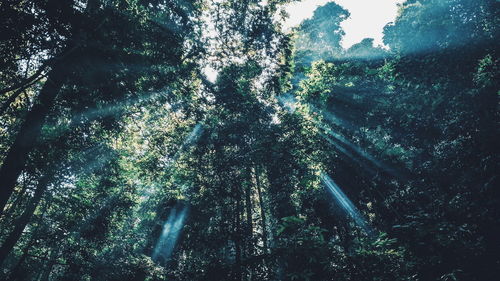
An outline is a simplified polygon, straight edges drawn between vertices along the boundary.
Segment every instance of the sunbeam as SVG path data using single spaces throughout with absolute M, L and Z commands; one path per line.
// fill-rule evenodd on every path
M 355 162 L 361 167 L 371 174 L 372 176 L 377 174 L 377 172 L 371 167 L 359 159 L 350 152 L 343 147 L 338 143 L 323 133 L 320 134 L 321 138 L 322 137 L 332 145 L 339 151 L 349 158 L 349 160 L 351 160 Z
M 391 174 L 395 173 L 386 165 L 382 163 L 369 154 L 358 146 L 355 145 L 344 137 L 337 133 L 333 132 L 333 131 L 326 128 L 325 130 L 327 134 L 331 136 L 335 139 L 348 147 L 363 158 L 367 160 L 379 168 Z
M 397 178 L 401 178 L 401 176 L 392 168 L 378 160 L 358 146 L 354 144 L 341 135 L 333 131 L 327 126 L 316 120 L 312 119 L 315 124 L 325 132 L 320 135 L 331 144 L 335 146 L 338 150 L 357 163 L 372 174 L 377 174 L 374 170 L 357 158 L 365 159 L 366 160 L 379 169 Z M 290 95 L 278 96 L 277 99 L 284 108 L 290 112 L 294 112 L 296 107 L 296 101 L 294 97 Z M 327 113 L 325 118 L 333 122 L 342 127 L 345 125 L 347 129 L 353 130 L 354 126 L 346 121 L 336 117 L 330 113 Z M 322 114 L 313 105 L 308 104 L 309 108 L 321 115 Z M 345 148 L 349 148 L 353 153 L 352 153 Z M 354 157 L 354 153 L 360 157 Z
M 324 130 L 324 132 L 333 138 L 337 142 L 342 144 L 350 149 L 362 158 L 368 161 L 375 166 L 380 169 L 395 177 L 399 178 L 400 177 L 396 171 L 375 158 L 371 155 L 358 146 L 354 144 L 341 135 L 332 131 L 332 130 L 318 121 L 317 126 Z M 334 145 L 337 147 L 339 145 Z
M 323 183 L 328 189 L 333 196 L 336 201 L 343 210 L 352 218 L 356 225 L 363 229 L 365 233 L 371 236 L 374 234 L 373 230 L 367 223 L 358 210 L 335 182 L 325 173 L 321 173 L 320 178 Z
M 74 119 L 82 119 L 93 120 L 99 118 L 111 116 L 118 114 L 122 110 L 126 107 L 136 105 L 142 102 L 150 101 L 162 96 L 166 96 L 171 90 L 160 91 L 148 92 L 141 94 L 138 97 L 134 98 L 108 105 L 98 108 L 88 109 L 88 110 L 76 115 Z
M 183 205 L 178 204 L 172 209 L 168 218 L 164 224 L 162 232 L 153 251 L 152 258 L 154 261 L 158 261 L 161 259 L 164 261 L 168 261 L 170 258 L 173 252 L 182 229 L 187 215 L 188 207 Z
M 165 157 L 163 160 L 164 164 L 164 169 L 167 170 L 175 166 L 175 164 L 177 161 L 185 151 L 197 143 L 203 132 L 204 128 L 202 124 L 198 122 L 193 128 L 182 144 L 177 152 L 173 157 L 169 158 Z M 141 202 L 147 202 L 156 192 L 157 188 L 150 187 L 141 192 Z
M 202 134 L 204 130 L 203 124 L 199 123 L 195 125 L 190 133 L 186 138 L 175 155 L 173 157 L 165 159 L 166 165 L 166 167 L 170 167 L 173 166 L 183 153 L 192 146 L 197 143 Z

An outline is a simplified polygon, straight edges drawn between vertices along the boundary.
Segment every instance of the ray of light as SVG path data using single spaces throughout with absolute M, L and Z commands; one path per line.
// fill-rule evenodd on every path
M 361 158 L 366 160 L 379 169 L 384 171 L 393 176 L 399 178 L 401 177 L 395 170 L 376 159 L 366 151 L 351 142 L 341 135 L 333 131 L 328 127 L 317 120 L 312 119 L 315 124 L 331 137 L 326 137 L 325 133 L 320 135 L 324 138 L 341 152 L 358 163 L 369 172 L 374 173 L 373 169 L 368 166 L 355 157 L 351 152 L 347 151 L 346 147 L 348 148 Z M 296 99 L 290 95 L 277 96 L 278 101 L 283 105 L 286 110 L 293 113 L 296 107 Z M 354 126 L 350 123 L 333 115 L 329 112 L 325 118 L 336 123 L 339 127 L 345 125 L 347 129 L 353 130 Z M 309 108 L 319 114 L 324 115 L 313 106 L 308 104 Z
M 346 138 L 339 134 L 332 131 L 327 128 L 324 128 L 326 126 L 322 126 L 328 135 L 332 137 L 336 140 L 348 147 L 357 154 L 371 163 L 377 167 L 393 175 L 393 171 L 386 165 L 376 159 L 371 155 L 362 149 L 358 146 L 347 140 Z
M 171 158 L 164 159 L 167 168 L 173 166 L 183 153 L 192 146 L 197 143 L 202 134 L 204 130 L 203 124 L 199 123 L 195 125 L 190 133 L 186 138 L 175 155 Z
M 367 223 L 358 210 L 350 200 L 336 183 L 325 173 L 321 173 L 320 178 L 323 183 L 327 188 L 328 190 L 333 196 L 335 200 L 342 209 L 351 217 L 358 227 L 364 230 L 364 232 L 370 236 L 374 234 L 373 230 Z
M 175 248 L 178 239 L 185 222 L 186 217 L 187 215 L 188 207 L 183 205 L 176 205 L 171 211 L 168 217 L 163 226 L 162 232 L 153 251 L 152 258 L 154 261 L 158 261 L 161 259 L 164 261 L 168 261 L 170 258 Z
M 356 157 L 350 152 L 347 150 L 334 140 L 322 133 L 320 135 L 327 141 L 332 145 L 339 151 L 345 155 L 351 160 L 355 162 L 361 167 L 371 174 L 373 176 L 377 174 L 377 172 L 371 167 Z
M 198 142 L 204 130 L 203 124 L 197 123 L 193 128 L 180 147 L 176 154 L 172 158 L 165 157 L 159 160 L 164 161 L 164 169 L 167 170 L 175 166 L 175 164 L 177 161 L 185 151 L 194 145 Z M 144 208 L 148 204 L 145 204 L 156 192 L 158 188 L 149 187 L 142 191 L 140 197 Z
M 376 159 L 370 154 L 358 146 L 354 144 L 341 135 L 333 131 L 329 128 L 323 124 L 318 121 L 316 121 L 317 126 L 324 130 L 326 134 L 330 136 L 339 143 L 343 144 L 346 147 L 350 149 L 362 158 L 368 161 L 373 165 L 382 170 L 394 176 L 399 178 L 399 176 L 394 169 L 393 169 L 380 161 Z M 334 145 L 337 147 L 339 145 Z
M 88 109 L 88 110 L 81 113 L 76 116 L 75 115 L 76 119 L 84 119 L 93 120 L 102 117 L 106 117 L 115 115 L 120 113 L 120 111 L 129 106 L 132 106 L 140 103 L 149 101 L 153 100 L 158 97 L 167 95 L 171 91 L 166 90 L 164 91 L 158 91 L 141 94 L 136 98 L 128 99 L 112 104 L 97 108 Z
M 287 94 L 283 95 L 277 96 L 277 99 L 280 104 L 287 110 L 292 113 L 295 111 L 296 107 L 296 100 L 294 96 L 290 94 Z

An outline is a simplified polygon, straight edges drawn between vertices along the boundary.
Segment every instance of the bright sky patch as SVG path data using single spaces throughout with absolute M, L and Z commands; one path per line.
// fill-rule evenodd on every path
M 403 0 L 338 0 L 334 1 L 324 0 L 305 0 L 300 2 L 289 4 L 285 9 L 289 13 L 290 17 L 285 24 L 285 29 L 288 29 L 299 24 L 305 19 L 310 18 L 316 8 L 329 2 L 335 2 L 349 11 L 352 16 L 341 24 L 346 34 L 342 42 L 343 48 L 348 48 L 354 44 L 359 42 L 365 38 L 374 38 L 375 45 L 382 45 L 383 28 L 387 23 L 391 22 L 396 18 L 398 10 L 397 4 L 405 1 Z

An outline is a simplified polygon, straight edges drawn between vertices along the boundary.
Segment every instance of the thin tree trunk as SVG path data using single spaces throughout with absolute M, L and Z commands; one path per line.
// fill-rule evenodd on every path
M 31 250 L 37 239 L 37 234 L 41 224 L 41 222 L 43 219 L 43 215 L 46 211 L 46 206 L 45 207 L 42 216 L 37 223 L 37 224 L 34 230 L 33 230 L 29 241 L 25 247 L 23 251 L 23 254 L 11 271 L 10 275 L 13 281 L 14 280 L 23 280 L 23 278 L 21 278 L 20 272 L 22 268 L 22 265 L 28 256 L 30 256 L 29 251 Z M 51 204 L 47 204 L 45 205 L 50 205 Z
M 50 65 L 50 61 L 45 61 L 42 65 L 34 74 L 17 84 L 0 90 L 0 95 L 13 91 L 18 90 L 20 89 L 21 91 L 25 89 L 44 76 L 42 75 L 46 68 Z
M 4 211 L 2 215 L 5 217 L 11 216 L 13 213 L 22 202 L 25 196 L 27 188 L 28 183 L 24 182 L 21 186 L 20 190 L 17 192 L 17 196 L 16 197 L 13 201 Z
M 37 186 L 33 197 L 28 204 L 26 209 L 16 222 L 13 231 L 9 234 L 0 248 L 0 266 L 1 266 L 21 236 L 24 229 L 30 220 L 49 183 L 50 179 L 50 175 L 45 175 L 41 177 L 41 178 Z
M 263 251 L 264 253 L 268 253 L 267 237 L 267 224 L 265 210 L 262 193 L 260 179 L 259 174 L 257 168 L 255 168 L 254 173 L 255 173 L 255 177 L 258 196 L 260 208 L 261 221 L 262 233 L 263 247 Z
M 15 188 L 18 178 L 26 164 L 29 152 L 33 149 L 41 133 L 41 130 L 46 118 L 62 85 L 63 77 L 62 68 L 59 63 L 51 70 L 45 83 L 35 103 L 27 115 L 25 120 L 6 156 L 0 169 L 0 216 Z
M 53 268 L 56 262 L 56 259 L 58 254 L 58 250 L 54 249 L 53 249 L 50 254 L 47 264 L 40 278 L 39 277 L 39 281 L 48 281 Z
M 25 166 L 28 158 L 28 154 L 32 151 L 40 134 L 46 118 L 53 106 L 55 100 L 62 86 L 67 69 L 66 58 L 78 49 L 81 44 L 74 44 L 80 41 L 81 34 L 76 33 L 74 38 L 70 40 L 65 52 L 58 57 L 52 60 L 52 68 L 47 75 L 47 79 L 33 105 L 26 117 L 13 143 L 10 147 L 0 169 L 0 217 L 6 205 L 15 188 L 18 178 Z M 90 17 L 99 8 L 100 0 L 89 0 L 87 4 L 86 14 Z M 95 31 L 99 29 L 104 20 L 96 27 Z
M 252 205 L 251 198 L 252 186 L 250 183 L 245 190 L 245 201 L 247 225 L 247 237 L 246 237 L 248 242 L 247 245 L 247 254 L 250 256 L 254 254 L 253 239 L 253 230 L 252 209 Z
M 240 216 L 242 212 L 241 209 L 241 199 L 240 188 L 238 185 L 236 195 L 236 233 L 234 241 L 235 241 L 235 253 L 236 255 L 235 260 L 236 276 L 236 280 L 241 280 L 242 275 L 241 268 L 241 260 L 242 256 L 241 243 L 241 220 Z
M 21 277 L 19 273 L 22 265 L 29 255 L 29 251 L 34 243 L 35 242 L 34 235 L 30 240 L 28 244 L 25 248 L 24 247 L 23 253 L 16 264 L 13 268 L 10 274 L 10 277 L 14 280 L 25 279 Z

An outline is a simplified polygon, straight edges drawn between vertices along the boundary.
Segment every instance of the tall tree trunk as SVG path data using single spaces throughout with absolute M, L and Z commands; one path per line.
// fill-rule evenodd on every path
M 236 219 L 235 240 L 234 238 L 235 246 L 235 255 L 236 253 L 235 262 L 235 280 L 241 280 L 242 278 L 241 266 L 242 252 L 241 239 L 242 241 L 241 228 L 241 217 L 240 217 L 242 212 L 241 203 L 240 185 L 235 188 L 237 189 L 236 194 Z
M 38 231 L 40 228 L 43 218 L 43 213 L 44 215 L 47 209 L 47 205 L 51 204 L 47 203 L 43 211 L 42 215 L 39 219 L 34 230 L 33 230 L 30 238 L 29 241 L 23 250 L 23 253 L 18 261 L 11 271 L 10 275 L 12 280 L 24 280 L 21 273 L 22 267 L 22 265 L 29 255 L 29 253 L 33 246 L 37 241 L 38 236 L 37 235 Z
M 27 187 L 29 183 L 27 183 L 23 182 L 17 193 L 17 195 L 10 205 L 6 207 L 2 214 L 4 217 L 8 217 L 12 215 L 15 210 L 17 210 L 18 206 L 23 203 L 23 200 L 26 194 Z
M 20 280 L 24 279 L 25 275 L 21 273 L 21 269 L 22 265 L 28 257 L 30 249 L 31 249 L 35 241 L 35 237 L 33 235 L 23 250 L 23 253 L 12 270 L 10 274 L 11 281 L 12 280 Z
M 33 149 L 37 140 L 41 134 L 41 130 L 46 118 L 62 85 L 63 77 L 63 70 L 60 62 L 51 70 L 45 83 L 35 103 L 29 112 L 5 158 L 0 169 L 0 216 L 15 188 L 19 176 L 24 168 L 27 161 L 29 152 Z M 5 254 L 2 251 L 2 256 Z
M 27 208 L 24 212 L 18 219 L 15 224 L 13 231 L 9 234 L 0 248 L 0 266 L 1 266 L 21 236 L 24 229 L 30 220 L 38 205 L 49 183 L 51 177 L 47 174 L 42 176 L 37 186 L 33 197 L 28 204 Z
M 258 196 L 260 208 L 261 221 L 262 233 L 263 247 L 263 251 L 264 253 L 268 253 L 267 237 L 267 223 L 266 219 L 265 206 L 263 201 L 262 190 L 260 179 L 259 172 L 257 168 L 255 168 L 254 173 L 255 173 L 255 177 Z
M 64 81 L 65 73 L 69 70 L 65 59 L 77 50 L 81 46 L 77 42 L 81 41 L 82 35 L 77 32 L 68 42 L 66 50 L 58 57 L 52 60 L 52 68 L 47 75 L 47 79 L 32 107 L 28 113 L 23 123 L 0 168 L 0 217 L 14 189 L 19 176 L 24 168 L 28 158 L 28 154 L 32 151 L 40 134 L 46 118 L 51 109 Z M 100 0 L 88 0 L 86 10 L 87 17 L 91 17 L 100 6 Z M 98 25 L 94 31 L 96 31 L 102 25 Z
M 251 194 L 252 190 L 251 179 L 251 174 L 248 186 L 245 189 L 245 206 L 247 225 L 246 229 L 247 250 L 247 254 L 251 257 L 254 253 L 253 238 L 253 230 L 252 209 Z
M 56 259 L 59 251 L 57 247 L 56 248 L 51 250 L 48 260 L 44 269 L 39 279 L 39 281 L 48 281 L 53 268 L 56 263 Z

